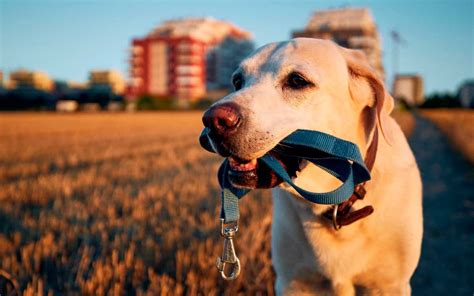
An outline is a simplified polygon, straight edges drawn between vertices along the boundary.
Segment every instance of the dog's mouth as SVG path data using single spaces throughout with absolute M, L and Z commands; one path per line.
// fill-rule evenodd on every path
M 283 182 L 281 178 L 259 159 L 245 160 L 233 155 L 228 157 L 230 169 L 228 173 L 229 180 L 233 186 L 240 188 L 254 189 L 255 188 L 271 188 L 276 186 Z M 300 170 L 300 166 L 302 162 L 301 158 L 289 156 L 281 152 L 277 147 L 268 152 L 279 161 L 290 177 L 295 177 L 297 172 Z

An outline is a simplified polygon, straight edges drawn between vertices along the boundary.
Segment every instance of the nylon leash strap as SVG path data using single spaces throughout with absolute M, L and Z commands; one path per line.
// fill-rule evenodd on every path
M 295 157 L 308 161 L 321 168 L 342 182 L 340 186 L 332 191 L 320 193 L 308 191 L 296 185 L 283 166 L 275 157 L 268 153 L 262 156 L 259 160 L 290 186 L 306 200 L 318 204 L 337 205 L 348 199 L 353 194 L 355 186 L 370 180 L 370 173 L 364 162 L 359 149 L 356 144 L 338 138 L 322 132 L 299 129 L 294 132 L 280 142 L 285 148 L 285 156 Z M 239 210 L 238 201 L 251 190 L 236 188 L 229 182 L 228 173 L 230 169 L 229 160 L 225 159 L 219 168 L 218 175 L 219 182 L 222 189 L 221 198 L 221 235 L 225 238 L 223 255 L 218 259 L 217 266 L 223 278 L 227 280 L 235 279 L 240 272 L 240 262 L 236 256 L 232 238 L 238 230 Z M 205 128 L 201 133 L 200 142 L 204 149 L 214 153 L 209 137 L 209 129 Z M 229 276 L 224 269 L 226 264 L 231 265 L 233 269 Z

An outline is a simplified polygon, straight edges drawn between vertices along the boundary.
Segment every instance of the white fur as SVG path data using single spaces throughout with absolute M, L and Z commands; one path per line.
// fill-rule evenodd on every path
M 375 213 L 337 231 L 333 229 L 331 222 L 321 216 L 328 206 L 313 204 L 303 200 L 290 188 L 284 185 L 273 190 L 272 258 L 277 277 L 276 288 L 278 295 L 352 295 L 361 293 L 365 295 L 410 295 L 410 279 L 419 261 L 422 233 L 422 186 L 416 162 L 404 135 L 397 124 L 389 115 L 393 106 L 393 100 L 385 90 L 383 84 L 371 69 L 363 55 L 358 52 L 341 48 L 332 42 L 314 39 L 298 38 L 286 42 L 270 44 L 261 48 L 243 62 L 236 72 L 242 73 L 245 81 L 243 89 L 231 94 L 217 103 L 232 101 L 241 106 L 244 123 L 230 148 L 233 153 L 247 159 L 260 157 L 297 128 L 322 131 L 356 143 L 364 154 L 372 138 L 375 125 L 379 126 L 380 134 L 376 160 L 371 179 L 366 186 L 367 194 L 364 200 L 355 202 L 356 209 L 369 205 L 374 207 Z M 333 190 L 340 182 L 313 165 L 306 165 L 295 180 L 296 184 L 308 190 L 319 192 Z M 292 90 L 283 87 L 283 80 L 292 70 L 302 73 L 317 86 L 304 90 Z

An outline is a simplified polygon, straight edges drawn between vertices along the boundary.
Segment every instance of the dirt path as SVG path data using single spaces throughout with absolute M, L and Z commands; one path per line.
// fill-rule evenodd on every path
M 424 188 L 424 236 L 421 261 L 412 280 L 413 295 L 474 295 L 474 174 L 474 166 L 470 165 L 457 151 L 453 150 L 445 136 L 428 120 L 416 115 L 416 127 L 410 139 L 410 144 L 415 153 L 422 176 Z

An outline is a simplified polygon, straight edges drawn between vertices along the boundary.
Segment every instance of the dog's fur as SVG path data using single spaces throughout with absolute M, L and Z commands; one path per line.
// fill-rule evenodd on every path
M 404 135 L 397 124 L 389 115 L 393 108 L 393 100 L 361 52 L 340 47 L 333 42 L 314 39 L 298 38 L 286 42 L 274 43 L 264 46 L 242 62 L 236 73 L 240 73 L 244 79 L 243 88 L 218 101 L 216 105 L 231 101 L 240 107 L 243 121 L 238 132 L 229 139 L 228 146 L 232 154 L 244 159 L 254 159 L 260 157 L 275 146 L 278 142 L 297 129 L 318 130 L 355 143 L 364 155 L 371 141 L 376 125 L 380 134 L 375 164 L 372 173 L 372 180 L 366 184 L 367 196 L 354 204 L 355 209 L 371 204 L 376 211 L 371 215 L 335 232 L 331 222 L 321 216 L 330 206 L 313 204 L 304 200 L 288 186 L 281 185 L 273 190 L 272 258 L 277 277 L 276 290 L 279 295 L 352 295 L 356 294 L 385 295 L 409 295 L 411 291 L 409 282 L 419 260 L 422 235 L 422 186 L 416 162 Z M 317 192 L 330 191 L 339 185 L 338 181 L 314 165 L 306 164 L 295 179 L 297 185 L 308 190 Z M 301 73 L 315 86 L 299 90 L 284 88 L 284 79 L 292 70 Z

